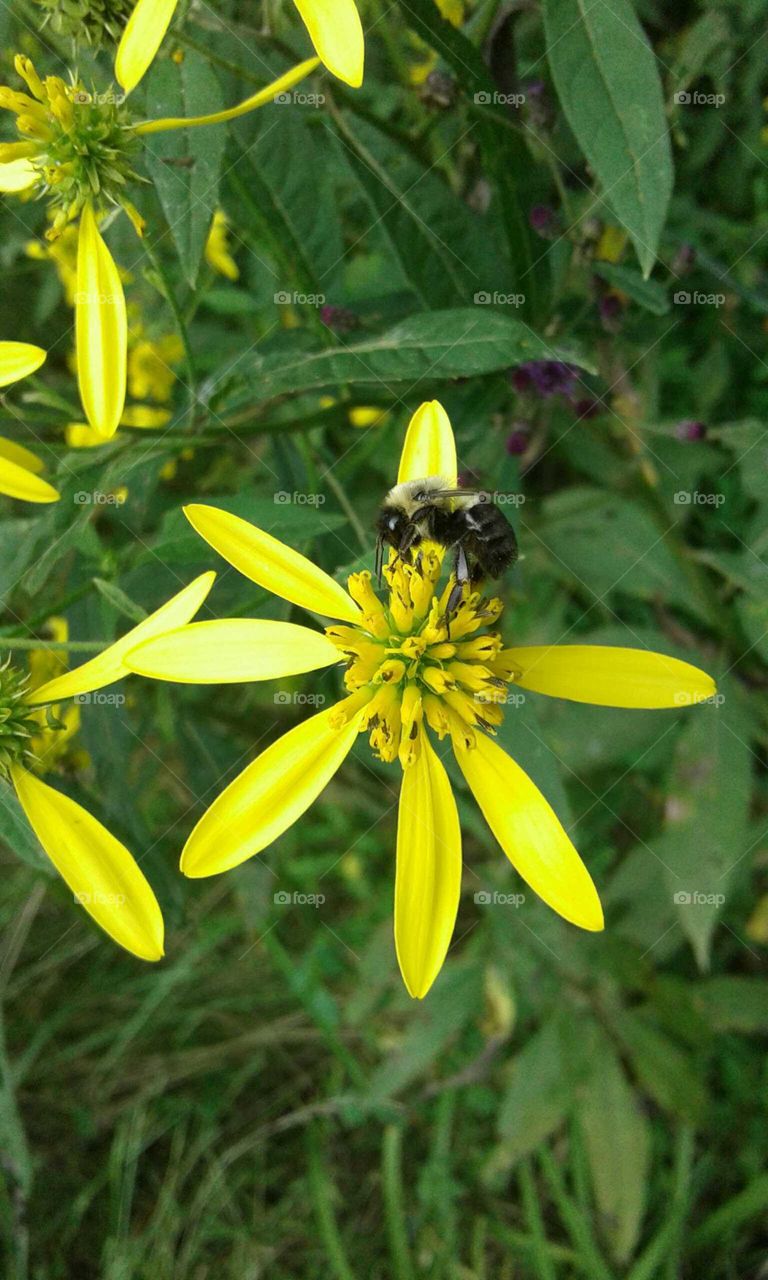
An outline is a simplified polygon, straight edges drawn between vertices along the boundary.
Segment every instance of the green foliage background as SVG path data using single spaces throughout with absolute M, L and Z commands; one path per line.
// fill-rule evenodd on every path
M 366 1 L 367 74 L 357 93 L 320 74 L 302 87 L 325 101 L 272 105 L 232 126 L 152 138 L 138 200 L 149 224 L 144 247 L 122 221 L 108 233 L 148 327 L 184 340 L 171 429 L 154 434 L 125 431 L 99 450 L 68 450 L 62 428 L 80 416 L 68 364 L 72 322 L 53 271 L 23 250 L 46 226 L 40 204 L 3 201 L 1 335 L 45 344 L 49 366 L 0 404 L 3 435 L 40 444 L 64 497 L 50 509 L 3 503 L 0 519 L 1 646 L 43 635 L 48 617 L 65 614 L 73 640 L 106 642 L 206 567 L 220 570 L 209 608 L 216 614 L 288 618 L 291 612 L 209 554 L 179 511 L 193 497 L 245 515 L 340 575 L 371 559 L 374 511 L 393 477 L 407 417 L 424 398 L 439 397 L 454 422 L 464 474 L 526 498 L 515 514 L 523 559 L 504 584 L 506 634 L 517 643 L 579 641 L 647 646 L 688 658 L 719 678 L 718 705 L 671 713 L 609 711 L 530 697 L 508 709 L 501 739 L 553 802 L 591 869 L 608 909 L 604 935 L 584 936 L 528 896 L 521 907 L 475 900 L 522 889 L 460 787 L 466 871 L 455 945 L 429 999 L 412 1003 L 398 977 L 391 935 L 397 776 L 360 747 L 308 816 L 257 860 L 222 878 L 186 883 L 175 869 L 182 841 L 219 788 L 259 748 L 336 690 L 331 675 L 283 685 L 187 689 L 131 680 L 124 706 L 83 706 L 81 740 L 91 762 L 57 783 L 84 802 L 139 855 L 167 915 L 168 958 L 155 968 L 118 953 L 75 908 L 3 797 L 3 1225 L 9 1273 L 45 1280 L 176 1280 L 288 1278 L 477 1280 L 758 1276 L 764 1264 L 768 1129 L 765 1104 L 766 666 L 768 659 L 766 284 L 765 2 L 686 3 L 556 0 L 510 7 L 478 0 L 454 28 L 430 0 Z M 140 90 L 147 114 L 198 112 L 237 100 L 307 53 L 307 39 L 290 5 L 191 4 Z M 72 59 L 30 2 L 1 12 L 4 81 L 13 82 L 12 52 L 20 47 L 51 73 Z M 571 359 L 580 367 L 578 397 L 598 410 L 517 390 L 509 372 L 527 359 Z M 200 259 L 214 208 L 226 209 L 241 279 L 229 284 Z M 619 261 L 596 260 L 606 225 L 629 233 Z M 554 210 L 552 238 L 533 233 L 528 214 L 539 203 Z M 323 323 L 319 299 L 355 315 L 341 333 Z M 129 489 L 124 506 L 79 502 L 76 494 Z M 433 49 L 438 77 L 419 89 L 410 79 Z M 377 426 L 351 427 L 350 407 L 380 408 Z M 324 895 L 320 907 L 278 902 L 278 892 Z M 522 461 L 505 448 L 511 432 L 528 434 Z M 679 439 L 687 420 L 707 424 L 703 439 Z

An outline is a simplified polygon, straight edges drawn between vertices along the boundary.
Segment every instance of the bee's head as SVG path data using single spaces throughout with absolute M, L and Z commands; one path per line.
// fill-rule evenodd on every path
M 397 549 L 401 546 L 404 535 L 409 522 L 407 515 L 403 511 L 391 506 L 386 506 L 381 509 L 377 520 L 376 531 L 380 541 Z

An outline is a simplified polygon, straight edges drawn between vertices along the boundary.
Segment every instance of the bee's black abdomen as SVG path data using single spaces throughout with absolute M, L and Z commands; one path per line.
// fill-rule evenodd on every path
M 518 554 L 517 540 L 514 530 L 500 509 L 492 502 L 480 501 L 464 512 L 466 531 L 465 544 L 472 563 L 472 579 L 485 577 L 498 578 L 516 562 Z

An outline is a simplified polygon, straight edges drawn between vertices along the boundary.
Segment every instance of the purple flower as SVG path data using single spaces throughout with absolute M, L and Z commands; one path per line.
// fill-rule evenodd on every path
M 535 204 L 529 211 L 528 218 L 530 227 L 539 235 L 548 239 L 554 238 L 558 233 L 560 224 L 556 211 L 549 206 L 542 204 Z
M 695 441 L 703 439 L 706 435 L 706 426 L 703 422 L 696 420 L 683 420 L 675 427 L 675 434 L 676 438 L 682 441 Z
M 513 428 L 506 441 L 505 446 L 508 453 L 513 456 L 518 456 L 524 453 L 528 447 L 530 428 L 528 423 L 524 421 L 520 421 L 513 424 Z
M 349 309 L 329 304 L 321 306 L 320 316 L 322 323 L 331 330 L 341 334 L 350 332 L 358 327 L 359 320 L 356 314 Z

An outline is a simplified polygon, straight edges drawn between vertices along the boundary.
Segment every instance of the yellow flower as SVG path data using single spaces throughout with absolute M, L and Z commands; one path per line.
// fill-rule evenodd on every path
M 205 247 L 205 258 L 209 265 L 220 274 L 233 282 L 239 279 L 239 270 L 230 250 L 228 234 L 229 221 L 225 213 L 218 208 L 214 214 Z
M 364 38 L 359 15 L 354 0 L 295 0 L 296 6 L 309 34 L 318 56 L 331 73 L 353 87 L 359 87 L 363 81 L 364 61 Z M 157 53 L 174 15 L 178 0 L 138 0 L 120 41 L 115 66 L 117 79 L 126 92 L 130 92 L 140 81 Z
M 41 79 L 30 59 L 18 54 L 13 65 L 30 92 L 25 93 L 0 85 L 0 106 L 15 115 L 19 141 L 0 144 L 0 192 L 19 194 L 36 191 L 48 198 L 53 224 L 46 236 L 54 240 L 67 225 L 79 219 L 75 289 L 77 372 L 81 400 L 90 425 L 104 439 L 112 438 L 121 419 L 126 393 L 127 343 L 126 305 L 120 274 L 98 225 L 108 211 L 122 208 L 139 236 L 143 233 L 143 220 L 124 192 L 134 178 L 133 161 L 143 134 L 225 122 L 271 102 L 290 89 L 318 65 L 317 57 L 304 61 L 237 106 L 207 115 L 134 122 L 122 94 L 88 92 L 78 80 L 68 84 L 57 75 Z M 126 92 L 135 86 L 153 59 L 175 6 L 167 0 L 140 0 L 128 23 L 118 50 L 116 73 Z
M 28 257 L 39 261 L 48 260 L 53 262 L 64 291 L 65 298 L 69 306 L 74 307 L 77 288 L 77 228 L 73 225 L 66 225 L 55 241 L 45 242 L 34 240 L 27 243 L 25 250 Z
M 30 739 L 29 746 L 35 771 L 39 773 L 48 772 L 65 762 L 85 762 L 88 753 L 73 753 L 72 742 L 80 726 L 80 708 L 78 703 L 73 703 L 63 709 L 57 705 L 33 712 L 31 718 L 37 721 L 39 728 Z M 66 652 L 58 649 L 40 648 L 30 652 L 28 661 L 29 673 L 28 691 L 33 692 L 67 669 Z M 65 645 L 69 639 L 69 629 L 66 619 L 55 617 L 48 620 L 46 631 L 54 642 Z M 55 729 L 50 723 L 51 718 L 55 724 Z
M 15 442 L 0 438 L 0 494 L 37 503 L 48 503 L 56 501 L 61 495 L 39 475 L 45 466 L 34 453 Z M 35 372 L 45 361 L 47 352 L 32 344 L 7 341 L 0 343 L 0 387 L 5 387 Z
M 143 337 L 130 345 L 128 360 L 128 388 L 130 395 L 139 399 L 150 399 L 166 404 L 171 398 L 176 378 L 173 366 L 179 363 L 183 355 L 182 343 L 176 334 L 168 334 L 154 341 Z
M 61 670 L 63 663 L 53 662 L 52 678 L 35 685 L 48 660 L 33 650 L 30 676 L 7 663 L 0 670 L 0 780 L 10 781 L 29 823 L 50 860 L 82 906 L 112 939 L 141 959 L 159 960 L 163 954 L 163 919 L 153 891 L 129 850 L 83 807 L 36 776 L 56 762 L 61 753 L 52 741 L 58 733 L 70 736 L 73 722 L 57 705 L 66 699 L 83 697 L 131 674 L 124 661 L 126 652 L 136 644 L 188 622 L 200 608 L 216 575 L 210 572 L 203 574 L 98 656 L 71 671 Z M 53 706 L 53 720 L 49 724 L 44 708 Z M 63 722 L 63 728 L 56 729 L 56 718 Z
M 588 871 L 546 799 L 519 766 L 490 736 L 501 722 L 509 684 L 555 696 L 613 706 L 659 708 L 693 703 L 711 696 L 716 686 L 707 674 L 677 659 L 644 651 L 593 646 L 505 647 L 496 629 L 503 603 L 467 586 L 447 632 L 446 605 L 453 583 L 440 584 L 441 549 L 424 544 L 413 564 L 392 556 L 385 570 L 389 597 L 380 600 L 367 571 L 351 575 L 347 591 L 309 560 L 245 520 L 209 506 L 193 505 L 184 510 L 196 531 L 246 577 L 309 611 L 335 620 L 321 632 L 287 622 L 240 619 L 206 621 L 168 631 L 128 652 L 125 665 L 144 676 L 193 683 L 241 682 L 285 677 L 345 662 L 346 696 L 276 740 L 223 791 L 196 825 L 184 849 L 180 867 L 190 877 L 206 876 L 232 868 L 270 844 L 304 813 L 338 769 L 360 732 L 367 732 L 377 757 L 402 765 L 395 886 L 395 941 L 400 968 L 409 993 L 422 998 L 438 975 L 450 943 L 459 902 L 462 859 L 458 813 L 446 770 L 431 738 L 449 740 L 459 766 L 501 849 L 535 892 L 567 920 L 587 930 L 603 929 L 602 907 Z M 434 401 L 421 406 L 408 426 L 397 483 L 439 474 L 455 486 L 457 467 L 453 432 L 443 407 Z

